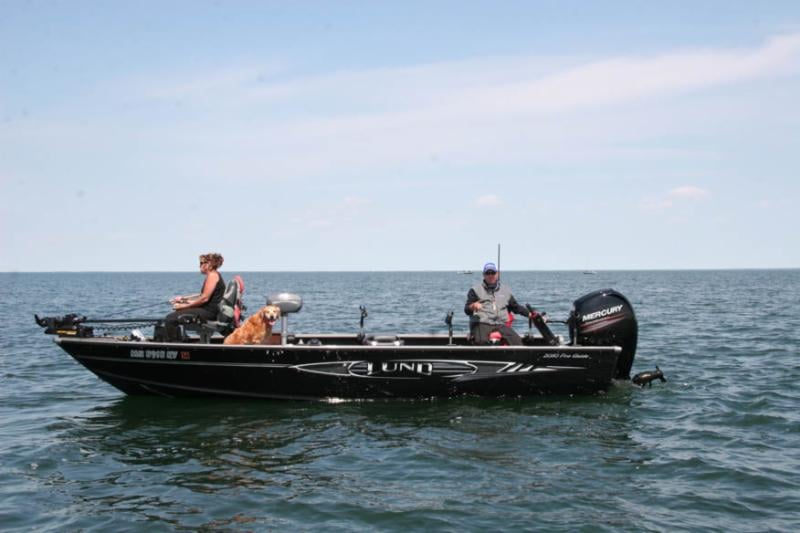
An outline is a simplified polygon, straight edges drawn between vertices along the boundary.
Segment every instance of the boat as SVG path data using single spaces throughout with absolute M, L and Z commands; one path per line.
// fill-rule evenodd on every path
M 460 270 L 456 273 L 461 274 L 473 274 L 473 271 L 471 270 Z
M 334 401 L 391 398 L 425 399 L 469 395 L 492 397 L 513 397 L 552 394 L 596 393 L 607 390 L 617 380 L 628 380 L 636 349 L 638 326 L 632 306 L 623 295 L 612 289 L 600 289 L 577 299 L 567 320 L 561 321 L 569 330 L 569 339 L 554 333 L 540 315 L 530 321 L 521 346 L 507 345 L 502 339 L 491 345 L 474 345 L 468 335 L 453 333 L 452 310 L 445 319 L 446 332 L 431 334 L 368 334 L 365 329 L 366 308 L 361 308 L 360 330 L 341 334 L 297 333 L 290 331 L 289 318 L 302 308 L 302 297 L 291 293 L 270 294 L 267 303 L 281 308 L 280 331 L 273 332 L 263 345 L 225 345 L 220 334 L 208 334 L 220 325 L 186 324 L 186 334 L 180 342 L 165 342 L 158 334 L 160 326 L 156 319 L 92 319 L 75 314 L 35 319 L 64 351 L 102 380 L 129 395 L 202 396 L 261 399 Z M 135 322 L 153 320 L 154 334 L 148 337 L 137 331 L 124 335 L 95 334 L 98 324 Z

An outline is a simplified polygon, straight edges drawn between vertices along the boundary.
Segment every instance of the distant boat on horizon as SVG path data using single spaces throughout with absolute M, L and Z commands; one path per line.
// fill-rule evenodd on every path
M 582 272 L 584 273 L 582 274 L 588 275 L 592 275 L 597 274 L 597 272 L 593 270 L 587 270 Z
M 461 274 L 473 274 L 473 271 L 471 270 L 460 270 L 456 273 Z

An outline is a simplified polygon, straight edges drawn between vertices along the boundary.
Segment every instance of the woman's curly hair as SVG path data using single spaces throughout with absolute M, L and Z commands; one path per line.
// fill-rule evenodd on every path
M 209 253 L 200 255 L 200 261 L 207 261 L 211 267 L 216 270 L 223 265 L 224 259 L 222 255 L 217 253 Z

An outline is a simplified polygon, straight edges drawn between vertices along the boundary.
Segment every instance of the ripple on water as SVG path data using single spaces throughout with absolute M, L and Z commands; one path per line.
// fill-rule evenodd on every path
M 621 290 L 634 301 L 641 327 L 635 372 L 660 366 L 670 381 L 643 390 L 623 383 L 602 396 L 522 399 L 318 404 L 125 398 L 70 359 L 32 324 L 31 313 L 120 310 L 125 297 L 140 306 L 197 284 L 195 274 L 35 274 L 18 283 L 0 274 L 0 293 L 31 308 L 26 317 L 0 308 L 0 320 L 9 325 L 0 343 L 0 514 L 5 530 L 267 530 L 271 529 L 380 530 L 682 530 L 795 531 L 800 523 L 800 416 L 798 410 L 800 320 L 791 313 L 800 297 L 800 272 L 745 272 L 620 272 L 578 277 L 573 273 L 509 273 L 516 294 L 559 318 L 566 315 L 573 299 L 601 284 Z M 359 302 L 368 305 L 370 330 L 442 332 L 445 313 L 464 304 L 465 278 L 444 273 L 294 273 L 247 273 L 249 306 L 258 307 L 267 291 L 289 288 L 303 295 L 306 305 L 292 325 L 302 331 L 356 331 Z M 421 303 L 397 310 L 396 294 Z M 466 330 L 466 318 L 456 312 L 456 329 Z M 441 317 L 421 325 L 420 316 Z

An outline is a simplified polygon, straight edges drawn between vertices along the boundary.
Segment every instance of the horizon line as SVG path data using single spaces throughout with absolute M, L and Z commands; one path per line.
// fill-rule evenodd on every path
M 656 272 L 679 271 L 735 271 L 758 270 L 800 270 L 800 265 L 791 267 L 698 267 L 676 268 L 622 268 L 600 269 L 577 269 L 573 268 L 563 269 L 508 269 L 501 272 L 576 272 L 580 273 L 623 272 Z M 230 273 L 240 272 L 249 273 L 446 273 L 450 272 L 467 275 L 463 270 L 451 269 L 412 270 L 408 269 L 390 270 L 386 269 L 364 270 L 248 270 L 231 270 Z M 152 273 L 199 273 L 199 270 L 0 270 L 0 274 L 77 274 L 100 273 L 137 273 L 141 274 Z M 481 274 L 479 269 L 469 271 L 472 273 Z

